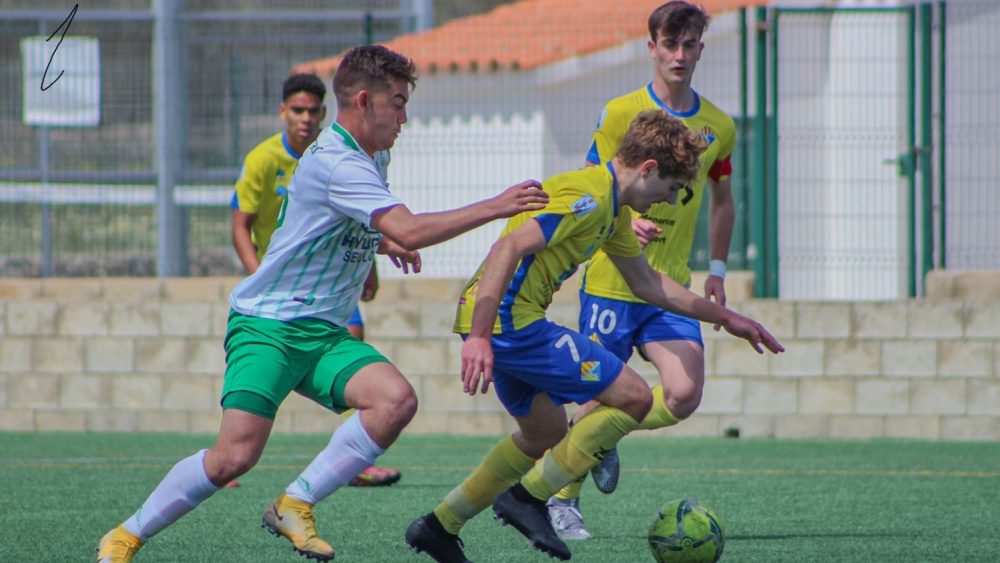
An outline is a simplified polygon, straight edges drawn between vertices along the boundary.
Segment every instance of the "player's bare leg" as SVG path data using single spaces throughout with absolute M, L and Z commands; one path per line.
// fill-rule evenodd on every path
M 376 465 L 372 465 L 359 472 L 357 476 L 349 483 L 350 486 L 359 487 L 368 487 L 389 486 L 394 484 L 401 479 L 401 471 L 395 468 L 384 467 Z M 362 341 L 365 339 L 364 324 L 350 323 L 347 327 L 349 333 L 357 339 Z M 345 419 L 351 414 L 349 410 L 343 415 Z

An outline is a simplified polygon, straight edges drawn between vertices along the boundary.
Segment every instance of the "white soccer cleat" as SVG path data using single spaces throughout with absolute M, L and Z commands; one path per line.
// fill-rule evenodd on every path
M 553 528 L 561 540 L 570 541 L 586 540 L 592 538 L 592 534 L 586 529 L 580 509 L 579 508 L 579 498 L 564 500 L 552 496 L 547 503 L 548 515 Z

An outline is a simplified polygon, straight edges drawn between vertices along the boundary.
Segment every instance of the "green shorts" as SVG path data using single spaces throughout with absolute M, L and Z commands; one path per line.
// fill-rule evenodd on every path
M 300 319 L 289 322 L 243 315 L 231 310 L 224 344 L 227 366 L 221 400 L 223 408 L 236 408 L 273 419 L 277 408 L 290 392 L 295 391 L 321 405 L 338 413 L 350 408 L 343 395 L 347 382 L 363 367 L 369 364 L 389 361 L 370 345 L 352 337 L 345 328 L 317 319 Z M 266 399 L 265 403 L 245 400 L 248 392 Z M 244 405 L 256 405 L 249 409 Z

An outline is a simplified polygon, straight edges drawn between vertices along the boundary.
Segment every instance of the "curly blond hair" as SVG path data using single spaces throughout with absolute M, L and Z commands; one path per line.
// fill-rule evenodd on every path
M 690 130 L 683 122 L 671 116 L 664 110 L 646 110 L 637 115 L 629 127 L 616 155 L 626 167 L 637 167 L 647 160 L 652 159 L 658 163 L 658 174 L 659 178 L 673 177 L 686 183 L 692 182 L 696 177 L 700 169 L 699 157 L 706 150 L 707 145 L 703 138 Z

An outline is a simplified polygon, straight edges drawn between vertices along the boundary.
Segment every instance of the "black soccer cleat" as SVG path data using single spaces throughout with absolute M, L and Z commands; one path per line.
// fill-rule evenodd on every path
M 505 491 L 496 499 L 492 505 L 495 517 L 504 523 L 512 526 L 532 542 L 533 547 L 559 560 L 571 560 L 571 553 L 564 541 L 558 537 L 549 520 L 545 501 L 537 499 L 527 492 L 519 482 Z
M 459 537 L 446 531 L 435 514 L 432 512 L 418 518 L 410 524 L 405 534 L 406 544 L 418 553 L 424 552 L 438 563 L 472 563 L 465 555 L 463 550 L 464 544 Z

